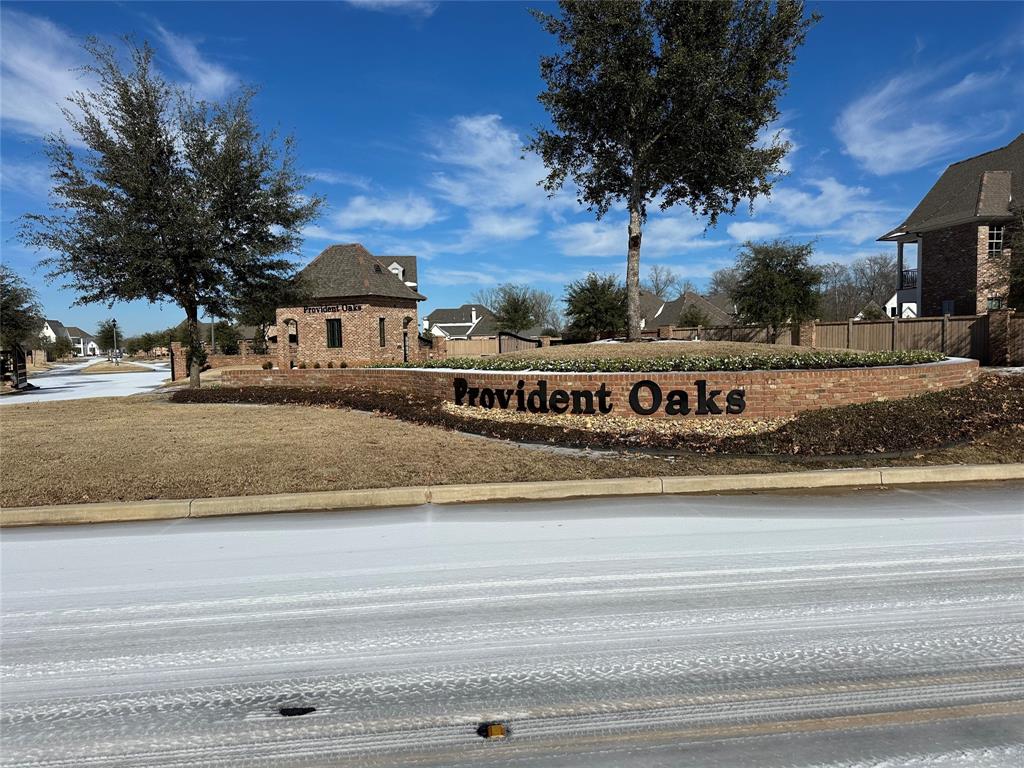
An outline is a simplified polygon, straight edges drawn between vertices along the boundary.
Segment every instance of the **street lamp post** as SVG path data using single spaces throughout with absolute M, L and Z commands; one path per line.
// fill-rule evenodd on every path
M 113 349 L 112 351 L 113 361 L 115 365 L 119 365 L 119 357 L 117 353 L 118 348 L 117 345 L 117 323 L 116 319 L 112 319 L 113 339 Z

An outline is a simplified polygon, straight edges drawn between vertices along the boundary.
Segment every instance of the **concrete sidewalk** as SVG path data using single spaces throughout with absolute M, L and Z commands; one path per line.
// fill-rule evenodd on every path
M 873 468 L 708 476 L 688 476 L 402 487 L 192 499 L 94 503 L 11 508 L 0 510 L 0 527 L 155 520 L 304 511 L 336 511 L 436 504 L 455 504 L 502 500 L 506 501 L 718 493 L 837 488 L 883 488 L 896 485 L 1024 480 L 1024 463 L 996 465 L 952 465 L 948 466 Z

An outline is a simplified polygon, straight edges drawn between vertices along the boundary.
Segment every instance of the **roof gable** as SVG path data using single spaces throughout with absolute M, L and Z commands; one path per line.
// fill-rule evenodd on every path
M 300 284 L 315 298 L 327 298 L 351 296 L 376 296 L 416 300 L 422 300 L 426 298 L 410 288 L 362 245 L 355 244 L 333 245 L 325 249 L 297 274 Z M 412 259 L 416 257 L 388 257 L 394 261 L 398 258 Z
M 943 173 L 902 225 L 882 238 L 888 238 L 902 232 L 916 232 L 927 231 L 970 221 L 974 219 L 1008 216 L 1011 202 L 1018 203 L 1024 200 L 1024 132 L 1006 146 L 951 164 Z

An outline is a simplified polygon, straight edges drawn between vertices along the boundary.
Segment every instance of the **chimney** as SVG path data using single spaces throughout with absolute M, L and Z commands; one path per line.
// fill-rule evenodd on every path
M 429 330 L 430 322 L 425 316 L 423 319 L 423 330 L 425 331 Z
M 477 314 L 475 306 L 471 308 L 471 322 L 475 324 L 477 321 Z

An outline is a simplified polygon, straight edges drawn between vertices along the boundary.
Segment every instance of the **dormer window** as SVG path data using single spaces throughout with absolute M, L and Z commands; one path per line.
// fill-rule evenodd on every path
M 393 263 L 389 266 L 389 270 L 394 274 L 400 279 L 403 279 L 404 270 L 400 264 Z
M 380 265 L 375 263 L 374 268 L 375 273 L 382 273 L 382 269 Z
M 1004 239 L 1004 229 L 1003 225 L 990 225 L 988 229 L 988 254 L 989 258 L 997 257 L 1002 255 Z

